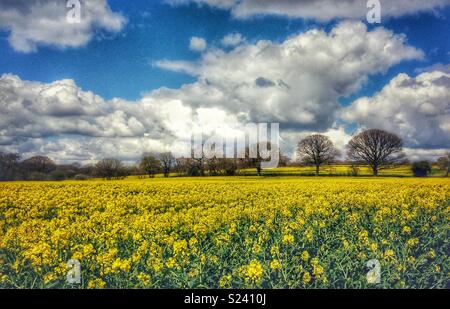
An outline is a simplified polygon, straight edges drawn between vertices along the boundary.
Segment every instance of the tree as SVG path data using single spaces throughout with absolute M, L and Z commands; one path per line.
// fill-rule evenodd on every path
M 21 165 L 27 173 L 30 173 L 35 172 L 43 174 L 47 174 L 56 168 L 56 165 L 53 160 L 45 156 L 34 156 L 22 161 Z
M 437 163 L 440 169 L 446 172 L 445 177 L 448 177 L 450 170 L 450 153 L 449 151 L 446 155 L 446 156 L 438 158 Z
M 161 162 L 153 155 L 144 155 L 140 163 L 140 168 L 150 177 L 154 177 L 154 176 L 161 168 Z
M 49 180 L 60 181 L 64 180 L 68 177 L 67 176 L 63 170 L 60 169 L 56 169 L 49 173 L 48 178 Z
M 404 159 L 404 155 L 402 149 L 403 144 L 401 138 L 392 133 L 377 129 L 369 129 L 358 134 L 351 139 L 347 147 L 348 149 L 347 155 L 351 160 L 368 164 L 372 169 L 374 176 L 377 176 L 380 169 L 399 162 Z
M 176 158 L 173 169 L 179 176 L 182 175 L 187 175 L 189 167 L 189 159 L 187 158 L 182 157 L 180 158 Z
M 250 148 L 248 147 L 245 148 L 245 158 L 240 160 L 243 164 L 242 165 L 246 167 L 251 167 L 256 168 L 257 174 L 259 176 L 261 176 L 262 168 L 262 163 L 263 161 L 267 161 L 269 160 L 262 157 L 264 156 L 261 155 L 263 151 L 267 151 L 270 158 L 273 154 L 273 153 L 276 149 L 272 149 L 272 147 L 279 147 L 277 146 L 272 146 L 271 142 L 261 142 L 252 145 L 255 145 L 256 151 L 256 157 L 250 157 Z M 278 163 L 280 162 L 279 159 L 284 156 L 283 155 L 279 149 L 278 150 Z
M 106 158 L 108 159 L 103 159 L 98 162 L 95 166 L 95 171 L 96 175 L 109 180 L 109 179 L 122 177 L 126 175 L 123 163 L 120 160 L 112 158 Z
M 432 169 L 431 164 L 427 161 L 420 161 L 418 162 L 414 162 L 412 165 L 412 169 L 414 176 L 419 177 L 425 177 L 430 173 Z
M 221 167 L 224 171 L 225 175 L 229 176 L 233 176 L 237 174 L 236 173 L 238 169 L 238 167 L 236 159 L 232 158 L 224 158 L 222 159 L 221 160 Z
M 17 153 L 8 153 L 0 152 L 0 180 L 13 180 L 17 178 L 17 174 L 19 167 L 20 155 Z
M 327 136 L 319 134 L 313 134 L 301 140 L 298 144 L 297 153 L 301 161 L 305 164 L 310 165 L 314 165 L 316 168 L 316 175 L 319 175 L 321 165 L 332 162 L 339 153 L 337 149 L 334 146 L 331 140 Z
M 214 156 L 211 158 L 207 158 L 206 161 L 206 165 L 209 172 L 209 175 L 217 176 L 218 175 L 220 171 L 222 166 L 221 162 L 221 158 L 216 158 L 218 157 Z
M 198 176 L 197 174 L 198 172 L 200 176 L 205 176 L 205 166 L 206 158 L 204 146 L 204 140 L 199 148 L 200 147 L 201 148 L 196 150 L 201 150 L 201 155 L 196 157 L 195 153 L 195 149 L 191 149 L 191 158 L 192 159 L 188 160 L 189 164 L 188 173 L 191 176 Z
M 175 163 L 175 159 L 171 152 L 162 152 L 164 153 L 160 153 L 158 157 L 163 169 L 164 177 L 168 177 L 170 173 L 172 167 Z

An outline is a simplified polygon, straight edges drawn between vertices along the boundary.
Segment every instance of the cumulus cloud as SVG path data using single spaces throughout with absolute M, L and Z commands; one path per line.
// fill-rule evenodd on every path
M 364 97 L 357 100 L 342 111 L 342 118 L 347 121 L 356 122 L 362 127 L 379 128 L 394 132 L 404 138 L 406 146 L 410 148 L 450 148 L 450 74 L 443 71 L 432 71 L 423 73 L 415 77 L 411 77 L 406 74 L 400 74 L 394 78 L 378 93 L 371 97 Z
M 370 32 L 362 22 L 341 22 L 328 33 L 321 30 L 315 29 L 292 36 L 280 44 L 264 40 L 259 41 L 254 44 L 242 44 L 228 52 L 216 48 L 207 50 L 198 61 L 192 62 L 167 60 L 155 63 L 158 67 L 191 74 L 198 77 L 197 82 L 175 90 L 165 89 L 155 91 L 152 95 L 181 100 L 190 106 L 217 106 L 248 121 L 255 122 L 278 121 L 285 127 L 303 130 L 325 130 L 331 126 L 335 119 L 335 113 L 340 107 L 338 99 L 359 90 L 370 75 L 380 73 L 403 60 L 422 58 L 422 52 L 406 44 L 404 37 L 380 27 Z
M 197 81 L 176 89 L 160 88 L 144 94 L 142 98 L 134 102 L 119 99 L 105 100 L 91 92 L 82 90 L 71 80 L 63 80 L 47 83 L 25 81 L 14 75 L 3 75 L 0 79 L 0 142 L 2 149 L 17 150 L 27 155 L 35 153 L 50 153 L 64 161 L 76 158 L 87 161 L 113 155 L 125 160 L 137 159 L 142 152 L 169 149 L 177 153 L 185 152 L 186 145 L 190 146 L 191 133 L 209 124 L 221 125 L 252 122 L 279 122 L 286 152 L 292 153 L 298 138 L 307 134 L 318 132 L 327 133 L 341 149 L 350 137 L 341 126 L 336 126 L 337 115 L 341 109 L 338 99 L 356 92 L 372 74 L 381 73 L 403 60 L 419 59 L 423 56 L 421 51 L 407 44 L 404 37 L 382 28 L 369 31 L 362 22 L 342 22 L 328 32 L 316 29 L 295 35 L 280 43 L 262 40 L 253 44 L 243 43 L 227 51 L 217 48 L 210 48 L 203 52 L 195 62 L 166 60 L 154 64 L 167 69 L 186 72 L 197 77 Z M 444 92 L 447 80 L 441 76 L 430 77 L 436 91 Z M 422 106 L 427 113 L 435 112 L 433 108 L 441 109 L 443 103 Z M 420 85 L 406 81 L 403 87 L 421 90 Z M 360 114 L 352 118 L 348 108 L 346 116 L 350 122 L 360 118 Z M 443 130 L 447 130 L 446 124 L 438 121 Z
M 348 18 L 355 19 L 361 19 L 365 18 L 368 11 L 367 4 L 367 0 L 279 0 L 275 1 L 267 0 L 166 0 L 173 5 L 182 5 L 188 3 L 196 3 L 200 5 L 208 5 L 212 7 L 231 11 L 234 17 L 241 18 L 246 18 L 258 15 L 278 15 L 296 18 L 302 18 L 315 19 L 321 21 L 325 21 Z M 433 12 L 442 8 L 450 4 L 450 0 L 430 0 L 426 1 L 418 0 L 383 0 L 381 1 L 382 17 L 396 17 L 413 14 L 421 12 Z
M 205 50 L 207 46 L 207 45 L 206 41 L 202 38 L 198 37 L 193 37 L 190 39 L 190 43 L 189 48 L 194 51 L 198 51 L 200 52 Z
M 119 32 L 123 27 L 125 23 L 125 18 L 121 15 L 111 10 L 106 0 L 82 1 L 81 8 L 81 23 L 69 23 L 66 18 L 67 14 L 69 10 L 66 6 L 66 1 L 54 0 L 2 0 L 0 3 L 0 29 L 9 32 L 8 40 L 10 44 L 15 50 L 26 53 L 36 51 L 39 45 L 54 46 L 61 48 L 84 46 L 93 38 L 95 31 L 101 30 L 114 33 Z
M 232 33 L 228 34 L 221 39 L 221 44 L 226 47 L 234 47 L 244 42 L 245 40 L 245 38 L 239 33 Z

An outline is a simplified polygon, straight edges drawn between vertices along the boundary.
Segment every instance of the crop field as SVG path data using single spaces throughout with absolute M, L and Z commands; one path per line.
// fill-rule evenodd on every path
M 252 287 L 273 288 L 388 288 L 444 288 L 450 286 L 450 179 L 440 178 L 306 177 L 231 177 L 128 179 L 117 181 L 90 180 L 86 181 L 0 183 L 0 288 L 248 288 Z M 81 263 L 81 284 L 66 283 L 68 269 L 67 262 L 72 258 Z M 373 258 L 379 262 L 380 282 L 371 281 L 367 262 Z

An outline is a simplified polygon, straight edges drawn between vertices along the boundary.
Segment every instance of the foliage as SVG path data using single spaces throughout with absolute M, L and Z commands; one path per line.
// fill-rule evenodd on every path
M 419 162 L 414 162 L 411 167 L 413 172 L 414 176 L 419 177 L 424 177 L 428 175 L 431 171 L 432 169 L 431 164 L 427 161 L 417 161 Z

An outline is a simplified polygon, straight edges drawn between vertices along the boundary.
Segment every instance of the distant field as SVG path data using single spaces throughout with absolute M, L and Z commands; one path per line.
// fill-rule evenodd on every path
M 267 169 L 262 171 L 262 176 L 311 176 L 315 175 L 315 167 L 311 166 L 304 166 L 300 167 L 280 167 L 272 169 Z M 323 165 L 320 170 L 320 176 L 352 176 L 351 165 Z M 392 168 L 382 169 L 379 172 L 379 176 L 400 177 L 412 177 L 413 175 L 410 165 L 403 165 Z M 238 175 L 245 176 L 256 176 L 257 174 L 255 168 L 247 168 L 238 170 Z M 366 166 L 358 166 L 358 176 L 372 176 L 372 170 Z M 442 177 L 445 175 L 445 171 L 440 170 L 435 166 L 433 166 L 432 171 L 428 177 Z M 163 174 L 156 174 L 155 177 L 159 178 L 163 177 Z M 128 178 L 132 179 L 139 178 L 138 176 L 129 176 Z M 179 176 L 176 174 L 171 172 L 170 177 Z M 144 174 L 141 178 L 146 177 Z
M 262 174 L 265 175 L 277 175 L 275 174 L 284 175 L 288 174 L 290 175 L 309 176 L 315 174 L 315 167 L 311 166 L 304 166 L 300 167 L 282 167 L 264 170 Z M 320 175 L 329 176 L 347 176 L 352 174 L 351 165 L 323 165 L 320 170 Z M 393 168 L 381 169 L 379 172 L 379 176 L 396 176 L 400 177 L 413 176 L 410 165 L 401 165 Z M 359 176 L 368 176 L 372 175 L 372 171 L 370 167 L 364 166 L 359 166 Z M 433 166 L 433 169 L 430 175 L 431 177 L 435 176 L 439 177 L 444 176 L 444 172 Z M 244 169 L 239 172 L 248 175 L 256 175 L 256 169 Z
M 441 178 L 333 177 L 237 177 L 130 179 L 115 181 L 94 180 L 84 181 L 0 183 L 0 288 L 51 287 L 114 288 L 194 288 L 261 287 L 265 288 L 410 287 L 450 287 L 450 179 Z M 68 259 L 77 259 L 81 262 L 82 285 L 73 285 L 66 282 Z M 375 258 L 380 264 L 380 284 L 373 284 L 366 262 Z

